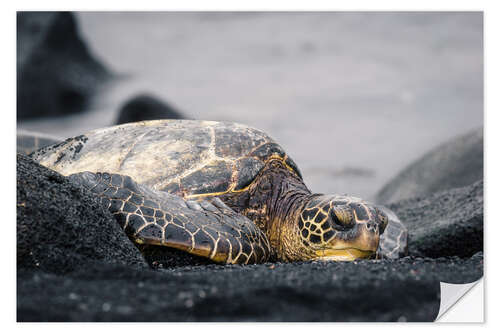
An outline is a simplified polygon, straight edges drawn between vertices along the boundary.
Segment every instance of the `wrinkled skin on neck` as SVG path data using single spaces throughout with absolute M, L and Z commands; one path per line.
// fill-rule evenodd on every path
M 254 221 L 259 228 L 264 231 L 269 239 L 274 251 L 273 255 L 276 259 L 284 261 L 320 260 L 352 260 L 372 257 L 378 248 L 380 236 L 384 231 L 388 222 L 387 216 L 375 206 L 357 198 L 335 195 L 312 194 L 297 174 L 279 159 L 270 159 L 246 191 L 222 195 L 220 198 L 230 207 Z
M 278 259 L 288 261 L 303 260 L 304 255 L 308 252 L 300 240 L 297 220 L 298 221 L 301 209 L 307 202 L 309 198 L 313 196 L 301 179 L 284 165 L 281 160 L 271 160 L 266 164 L 247 191 L 241 193 L 222 196 L 221 199 L 233 209 L 254 221 L 260 229 L 264 231 L 268 237 L 275 252 L 274 256 Z

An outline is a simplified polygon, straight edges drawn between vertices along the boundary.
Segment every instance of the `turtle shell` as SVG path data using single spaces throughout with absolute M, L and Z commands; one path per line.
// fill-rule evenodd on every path
M 66 176 L 72 174 L 85 171 L 114 173 L 128 175 L 137 182 L 158 190 L 189 197 L 228 193 L 234 191 L 243 191 L 251 183 L 267 161 L 272 158 L 278 159 L 301 178 L 300 171 L 292 160 L 276 142 L 263 132 L 247 126 L 235 123 L 191 120 L 155 120 L 126 124 L 92 131 L 86 134 L 72 138 L 58 144 L 41 149 L 31 155 L 34 160 Z

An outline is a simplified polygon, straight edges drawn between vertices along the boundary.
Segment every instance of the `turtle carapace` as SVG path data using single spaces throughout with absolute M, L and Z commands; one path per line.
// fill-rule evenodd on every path
M 224 122 L 185 120 L 158 120 L 126 124 L 97 130 L 36 151 L 30 156 L 37 162 L 67 176 L 98 194 L 130 238 L 140 244 L 155 244 L 179 249 L 223 263 L 258 263 L 274 258 L 284 261 L 319 260 L 351 260 L 372 257 L 376 255 L 398 257 L 406 252 L 407 230 L 397 219 L 389 219 L 384 209 L 357 198 L 347 196 L 314 194 L 309 191 L 297 166 L 279 145 L 263 132 L 244 125 Z M 389 223 L 390 233 L 381 238 Z

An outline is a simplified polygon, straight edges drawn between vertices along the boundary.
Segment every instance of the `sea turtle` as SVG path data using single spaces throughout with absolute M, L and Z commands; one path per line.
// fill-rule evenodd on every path
M 127 124 L 95 130 L 34 152 L 31 156 L 35 161 L 60 173 L 98 194 L 102 202 L 116 218 L 129 237 L 138 244 L 153 244 L 178 249 L 222 263 L 260 263 L 273 258 L 282 261 L 323 260 L 350 260 L 375 257 L 397 257 L 406 253 L 407 231 L 398 219 L 387 210 L 354 197 L 311 193 L 304 183 L 298 167 L 277 143 L 262 131 L 240 124 L 225 122 L 186 120 L 155 120 Z

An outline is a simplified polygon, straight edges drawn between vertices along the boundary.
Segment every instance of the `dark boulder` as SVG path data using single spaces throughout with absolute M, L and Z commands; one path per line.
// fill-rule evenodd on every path
M 143 95 L 139 95 L 129 100 L 121 107 L 115 124 L 117 125 L 127 123 L 147 120 L 166 119 L 185 119 L 185 117 L 170 105 L 154 97 L 145 94 Z
M 72 183 L 65 177 L 38 164 L 26 156 L 17 154 L 17 269 L 35 269 L 60 274 L 86 268 L 90 264 L 114 264 L 129 265 L 139 267 L 148 267 L 140 252 L 127 237 L 111 214 L 103 209 L 98 199 L 90 192 Z
M 441 192 L 428 196 L 405 200 L 388 205 L 408 228 L 409 238 L 409 255 L 431 257 L 435 258 L 447 256 L 469 257 L 483 250 L 483 181 L 481 180 L 471 185 Z
M 17 12 L 17 115 L 19 119 L 61 115 L 83 111 L 96 89 L 108 76 L 106 69 L 92 56 L 80 35 L 74 15 L 68 12 Z
M 483 179 L 483 130 L 479 129 L 445 143 L 428 153 L 405 169 L 391 181 L 383 187 L 377 195 L 377 202 L 384 203 L 388 203 L 419 196 L 430 195 L 436 192 L 440 191 L 469 185 L 479 180 Z

